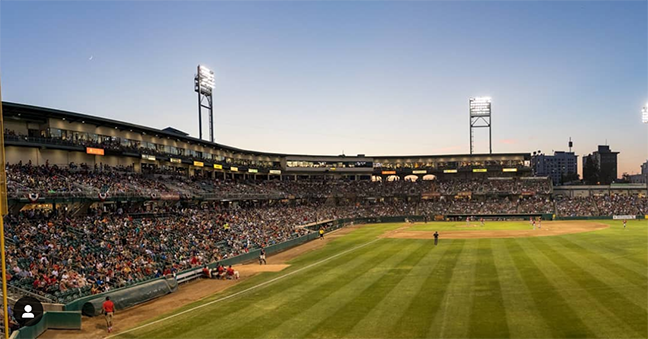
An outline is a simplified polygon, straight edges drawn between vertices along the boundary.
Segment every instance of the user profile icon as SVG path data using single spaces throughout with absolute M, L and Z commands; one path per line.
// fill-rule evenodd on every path
M 27 326 L 31 326 L 37 324 L 41 319 L 43 315 L 44 311 L 43 305 L 36 299 L 32 297 L 27 296 L 19 299 L 13 306 L 14 317 L 21 327 Z
M 32 306 L 28 304 L 24 306 L 24 312 L 21 317 L 24 319 L 34 319 L 34 313 L 32 313 Z

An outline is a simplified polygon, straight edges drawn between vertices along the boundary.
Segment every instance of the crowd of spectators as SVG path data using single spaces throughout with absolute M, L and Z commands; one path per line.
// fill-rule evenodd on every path
M 120 195 L 136 195 L 147 196 L 152 195 L 175 194 L 179 196 L 216 196 L 221 198 L 266 196 L 307 198 L 342 197 L 371 197 L 418 196 L 429 193 L 438 193 L 444 195 L 453 195 L 465 192 L 473 194 L 546 194 L 550 192 L 551 184 L 548 180 L 499 179 L 485 179 L 433 181 L 418 180 L 414 182 L 405 180 L 396 181 L 342 180 L 303 180 L 293 181 L 240 179 L 236 180 L 198 176 L 190 177 L 171 172 L 151 173 L 137 173 L 130 167 L 119 166 L 113 167 L 102 164 L 92 166 L 71 163 L 64 167 L 46 164 L 37 166 L 30 163 L 6 165 L 9 191 L 10 196 L 23 196 L 30 193 L 35 193 L 43 196 L 47 194 L 62 194 L 95 195 L 100 192 L 115 196 Z
M 588 197 L 576 197 L 572 198 L 560 196 L 555 199 L 557 215 L 562 216 L 574 217 L 575 216 L 595 216 L 600 215 L 595 203 L 592 198 Z
M 610 195 L 593 197 L 599 212 L 599 215 L 644 215 L 648 214 L 648 199 L 645 197 L 639 197 L 635 195 L 623 195 L 614 194 Z
M 63 299 L 90 293 L 97 293 L 153 277 L 168 274 L 246 253 L 251 249 L 273 245 L 307 234 L 309 230 L 298 226 L 327 220 L 354 217 L 414 214 L 414 210 L 404 203 L 386 203 L 356 204 L 344 206 L 329 206 L 318 203 L 288 204 L 277 203 L 260 206 L 209 206 L 185 208 L 175 207 L 165 209 L 163 217 L 134 218 L 121 208 L 113 211 L 94 210 L 86 216 L 74 218 L 60 214 L 56 215 L 37 210 L 22 212 L 18 215 L 5 217 L 8 242 L 8 260 L 11 271 L 10 282 L 16 286 L 56 298 Z M 76 291 L 74 295 L 65 293 L 70 290 Z
M 530 179 L 516 178 L 474 178 L 470 179 L 455 179 L 438 182 L 439 186 L 438 191 L 445 195 L 451 195 L 463 192 L 470 192 L 474 194 L 521 194 L 525 193 L 536 194 L 550 194 L 552 190 L 552 185 L 550 180 L 537 178 Z

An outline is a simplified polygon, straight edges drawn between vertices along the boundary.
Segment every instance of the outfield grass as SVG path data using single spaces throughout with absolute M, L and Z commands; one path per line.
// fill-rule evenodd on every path
M 429 337 L 526 338 L 628 338 L 647 337 L 648 221 L 632 221 L 624 232 L 620 222 L 609 220 L 610 228 L 586 233 L 537 238 L 442 240 L 436 248 L 431 240 L 385 239 L 376 237 L 403 224 L 366 225 L 332 242 L 322 249 L 308 253 L 292 261 L 290 268 L 281 272 L 261 274 L 210 298 L 184 307 L 175 313 L 229 296 L 235 296 L 120 336 L 131 338 L 423 338 Z M 288 276 L 244 293 L 240 292 L 286 274 Z M 450 223 L 429 223 L 427 227 L 451 227 Z M 508 227 L 490 221 L 486 227 Z

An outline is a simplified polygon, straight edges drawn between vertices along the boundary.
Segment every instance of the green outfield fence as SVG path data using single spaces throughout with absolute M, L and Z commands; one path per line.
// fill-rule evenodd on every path
M 81 313 L 73 311 L 54 311 L 52 312 L 45 312 L 39 322 L 32 326 L 24 327 L 12 333 L 11 339 L 35 339 L 47 330 L 50 329 L 56 329 L 81 330 Z

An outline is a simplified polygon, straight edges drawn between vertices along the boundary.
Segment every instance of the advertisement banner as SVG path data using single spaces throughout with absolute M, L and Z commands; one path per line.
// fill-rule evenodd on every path
M 503 168 L 503 172 L 517 172 L 517 168 Z
M 614 215 L 613 218 L 615 220 L 623 220 L 632 219 L 636 219 L 636 215 Z
M 194 166 L 199 167 L 204 167 L 204 163 L 203 162 L 195 161 L 193 163 Z
M 239 171 L 238 170 L 238 168 L 236 167 L 230 167 L 230 171 L 235 172 Z
M 142 156 L 141 154 L 142 159 L 152 161 L 156 161 L 156 157 L 151 155 L 142 154 Z
M 396 171 L 382 171 L 382 175 L 395 175 L 396 173 Z
M 103 156 L 104 154 L 104 149 L 94 148 L 87 147 L 86 149 L 86 153 L 89 154 L 95 155 L 99 155 Z
M 477 173 L 482 173 L 487 172 L 487 169 L 473 169 L 472 172 Z
M 269 174 L 279 175 L 281 174 L 281 170 L 269 170 Z
M 414 170 L 413 169 L 412 174 L 427 174 L 427 170 Z
M 220 164 L 213 164 L 213 168 L 215 169 L 222 170 L 223 168 L 224 167 Z
M 170 162 L 173 163 L 182 163 L 181 159 L 174 158 L 170 158 Z
M 443 173 L 457 173 L 457 170 L 455 169 L 447 169 L 449 170 L 444 170 Z
M 248 173 L 258 173 L 258 169 L 254 169 L 250 168 L 249 170 L 248 168 Z

